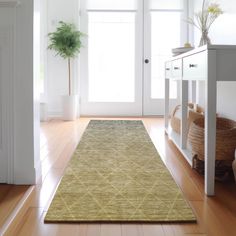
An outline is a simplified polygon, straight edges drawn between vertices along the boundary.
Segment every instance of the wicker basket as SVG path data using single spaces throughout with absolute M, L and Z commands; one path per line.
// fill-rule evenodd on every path
M 216 132 L 216 160 L 222 160 L 231 162 L 234 160 L 236 145 L 236 123 L 235 121 L 224 118 L 217 117 Z M 191 123 L 190 128 L 188 135 L 188 138 L 192 148 L 192 152 L 193 156 L 198 156 L 196 157 L 200 160 L 204 160 L 204 118 L 200 118 L 195 120 Z
M 232 161 L 216 160 L 215 163 L 215 180 L 222 182 L 229 181 L 234 181 L 234 173 L 232 167 Z M 193 158 L 193 161 L 192 168 L 198 172 L 199 174 L 204 175 L 205 173 L 205 165 L 204 160 L 200 160 L 196 157 L 198 156 L 196 154 Z
M 194 105 L 193 103 L 189 103 L 188 106 L 189 111 L 188 112 L 188 123 L 187 130 L 189 129 L 191 122 L 195 120 L 196 119 L 201 118 L 205 115 L 203 115 L 204 110 L 199 106 L 198 105 L 196 111 L 192 110 L 194 109 Z M 177 111 L 181 109 L 181 105 L 177 105 L 173 111 L 171 116 L 170 123 L 170 124 L 172 128 L 176 133 L 180 134 L 180 128 L 181 122 L 179 118 L 177 117 L 176 116 Z

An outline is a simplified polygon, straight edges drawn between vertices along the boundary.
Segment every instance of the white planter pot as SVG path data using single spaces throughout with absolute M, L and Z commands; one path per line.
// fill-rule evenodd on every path
M 40 120 L 41 122 L 45 122 L 48 121 L 48 115 L 47 104 L 42 102 L 41 104 L 40 102 Z
M 75 120 L 77 117 L 78 98 L 78 95 L 65 95 L 67 96 L 62 96 L 62 116 L 63 120 L 70 121 Z

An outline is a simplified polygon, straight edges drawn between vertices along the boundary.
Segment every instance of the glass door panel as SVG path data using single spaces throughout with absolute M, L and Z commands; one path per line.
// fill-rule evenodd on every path
M 135 13 L 131 12 L 89 12 L 88 47 L 88 62 L 89 96 L 89 102 L 135 102 L 135 23 Z
M 179 46 L 181 43 L 181 18 L 182 12 L 160 12 L 151 12 L 151 60 L 152 64 L 151 65 L 151 99 L 164 99 L 164 90 L 165 92 L 164 83 L 164 79 L 165 75 L 164 70 L 164 63 L 172 56 L 171 49 Z M 171 81 L 170 98 L 177 99 L 177 85 L 176 81 Z M 172 30 L 166 30 L 170 28 Z M 165 22 L 165 24 L 162 23 Z
M 164 63 L 170 58 L 172 54 L 171 50 L 184 44 L 185 38 L 185 33 L 184 28 L 185 24 L 183 20 L 185 13 L 183 5 L 185 1 L 181 0 L 168 1 L 160 0 L 151 0 L 147 1 L 144 1 L 144 58 L 149 60 L 151 62 L 144 65 L 144 77 L 143 112 L 144 115 L 164 115 L 164 106 L 165 78 Z M 170 81 L 170 89 L 171 107 L 178 103 L 178 85 L 176 81 Z

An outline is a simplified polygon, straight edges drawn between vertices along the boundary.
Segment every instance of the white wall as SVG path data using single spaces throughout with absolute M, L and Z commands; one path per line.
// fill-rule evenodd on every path
M 49 116 L 55 117 L 60 116 L 61 112 L 61 95 L 65 95 L 68 94 L 68 72 L 67 61 L 66 61 L 59 57 L 55 57 L 55 53 L 51 51 L 47 50 L 47 90 L 47 94 L 48 110 Z M 79 0 L 72 0 L 68 1 L 62 0 L 47 0 L 47 16 L 48 22 L 47 28 L 48 32 L 53 32 L 56 28 L 59 21 L 62 21 L 78 24 L 79 16 Z M 72 67 L 72 77 L 74 78 L 73 89 L 74 93 L 78 92 L 78 84 L 77 82 L 78 78 L 77 74 L 78 64 L 78 60 L 74 60 Z
M 39 158 L 39 94 L 37 90 L 39 57 L 39 34 L 38 27 L 34 29 L 34 24 L 38 25 L 39 7 L 39 0 L 23 0 L 19 1 L 11 0 L 0 0 L 0 25 L 1 37 L 6 39 L 1 42 L 0 51 L 4 53 L 4 57 L 1 58 L 0 67 L 3 66 L 5 72 L 0 80 L 0 84 L 4 84 L 4 92 L 1 90 L 2 107 L 0 114 L 2 117 L 2 125 L 4 128 L 4 153 L 6 178 L 4 182 L 14 184 L 35 184 L 38 179 L 41 175 L 41 164 Z
M 38 24 L 36 20 L 39 13 L 39 0 L 21 0 L 19 6 L 16 11 L 16 34 L 15 57 L 15 65 L 16 71 L 14 85 L 14 144 L 14 184 L 34 184 L 41 175 L 41 165 L 39 157 L 39 95 L 37 90 L 38 76 L 39 46 L 38 48 L 39 39 L 35 38 L 39 35 L 34 29 L 34 22 L 37 26 Z
M 232 44 L 236 45 L 236 7 L 235 0 L 217 0 L 221 7 L 224 12 L 224 14 L 219 17 L 213 24 L 209 34 L 212 44 Z M 236 120 L 236 97 L 235 93 L 236 89 L 236 82 L 218 82 L 217 89 L 218 94 L 217 97 L 217 111 L 220 115 Z M 198 94 L 198 103 L 204 106 L 204 82 L 198 84 L 199 89 Z M 201 6 L 202 0 L 195 0 L 194 12 L 198 11 Z M 199 31 L 195 30 L 194 32 L 195 36 L 195 46 L 198 46 L 200 38 Z

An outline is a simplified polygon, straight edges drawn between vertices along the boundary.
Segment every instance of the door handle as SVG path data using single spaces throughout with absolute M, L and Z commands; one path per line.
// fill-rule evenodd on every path
M 149 63 L 149 59 L 145 59 L 144 61 L 147 65 Z
M 196 69 L 197 65 L 198 64 L 189 64 L 189 68 L 194 68 L 195 67 Z

